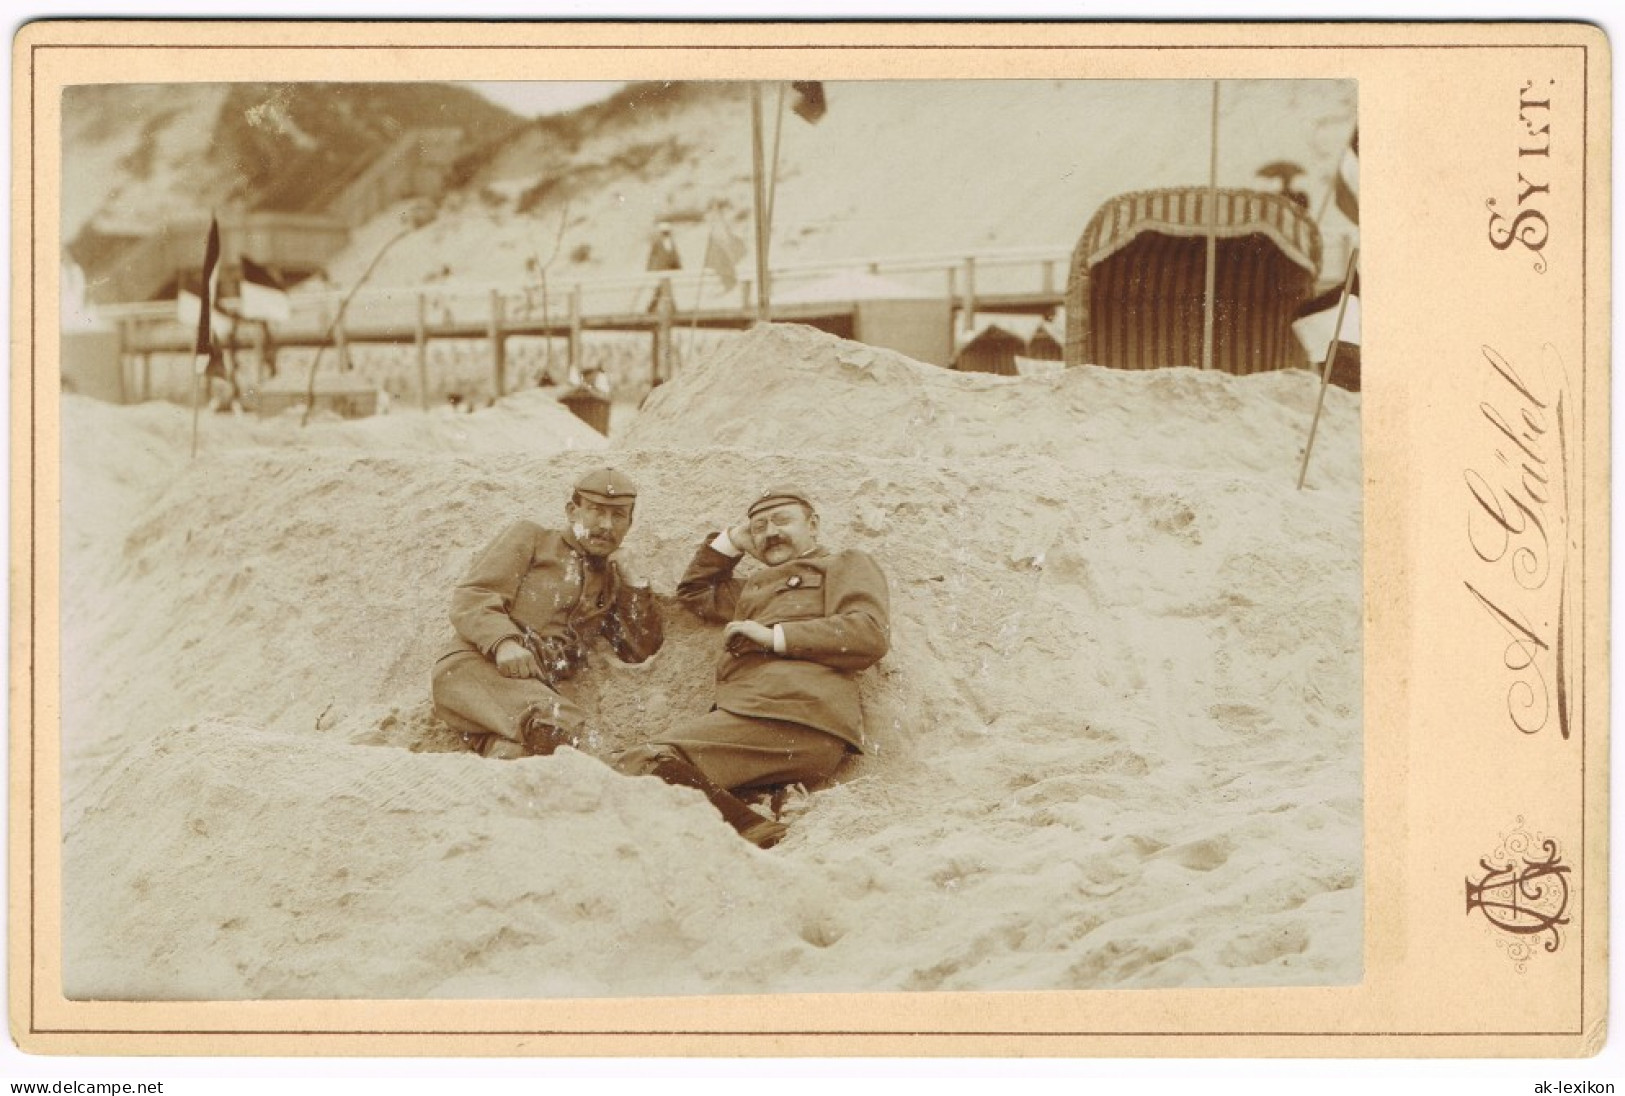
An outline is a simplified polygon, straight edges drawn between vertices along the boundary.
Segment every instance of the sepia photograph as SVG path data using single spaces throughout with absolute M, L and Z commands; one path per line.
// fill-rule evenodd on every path
M 737 81 L 69 85 L 62 106 L 62 964 L 69 999 L 453 998 L 1340 985 L 1362 977 L 1362 554 L 1357 87 L 1352 80 Z
M 30 23 L 13 40 L 12 628 L 8 962 L 11 1039 L 42 1079 L 67 1055 L 537 1059 L 1105 1059 L 1590 1057 L 1607 1044 L 1611 72 L 1606 34 L 1581 24 L 391 23 L 89 20 Z

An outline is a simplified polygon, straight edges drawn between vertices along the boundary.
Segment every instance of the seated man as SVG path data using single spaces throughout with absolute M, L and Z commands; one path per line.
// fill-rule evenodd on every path
M 678 598 L 705 619 L 724 622 L 725 649 L 718 667 L 716 701 L 713 711 L 617 758 L 615 767 L 629 774 L 653 774 L 670 783 L 700 789 L 742 836 L 764 849 L 778 843 L 787 827 L 754 811 L 732 793 L 744 789 L 828 779 L 849 751 L 861 752 L 863 745 L 857 674 L 883 657 L 889 645 L 889 602 L 886 578 L 870 555 L 854 550 L 829 553 L 818 545 L 818 517 L 801 491 L 786 487 L 764 493 L 748 508 L 747 521 L 714 535 L 700 547 L 678 586 Z M 746 553 L 766 565 L 742 583 L 732 572 Z
M 569 524 L 565 531 L 548 530 L 526 520 L 513 523 L 484 551 L 452 596 L 451 620 L 457 638 L 433 668 L 432 687 L 435 714 L 464 735 L 471 748 L 484 756 L 505 759 L 550 754 L 561 744 L 576 745 L 585 726 L 584 712 L 556 689 L 586 664 L 588 641 L 602 635 L 621 660 L 641 663 L 657 651 L 664 640 L 660 611 L 647 582 L 631 579 L 611 557 L 631 527 L 637 490 L 631 480 L 617 471 L 601 468 L 582 477 L 565 509 Z

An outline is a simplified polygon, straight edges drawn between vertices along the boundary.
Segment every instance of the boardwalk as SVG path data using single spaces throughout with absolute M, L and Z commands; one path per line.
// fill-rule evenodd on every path
M 278 348 L 334 347 L 338 352 L 325 359 L 337 369 L 349 344 L 416 345 L 421 356 L 434 340 L 485 340 L 490 346 L 493 382 L 500 396 L 507 340 L 516 337 L 561 337 L 567 340 L 569 365 L 577 364 L 580 338 L 595 331 L 648 334 L 654 375 L 665 376 L 672 329 L 744 329 L 756 322 L 754 286 L 747 280 L 725 294 L 712 274 L 686 272 L 523 286 L 459 285 L 363 288 L 348 305 L 342 323 L 334 324 L 342 293 L 294 293 L 292 316 L 268 331 Z M 1026 250 L 966 256 L 932 256 L 801 266 L 774 271 L 772 321 L 808 324 L 841 336 L 861 338 L 949 366 L 954 331 L 979 310 L 1050 315 L 1063 304 L 1067 252 Z M 108 306 L 102 312 L 117 323 L 122 359 L 189 352 L 194 334 L 168 302 Z M 251 350 L 265 335 L 257 323 L 244 323 L 238 330 L 238 346 Z M 669 305 L 652 307 L 661 277 L 671 280 Z M 888 339 L 887 328 L 896 324 L 915 329 Z M 922 342 L 921 323 L 942 329 Z M 890 308 L 894 318 L 878 319 L 881 304 Z

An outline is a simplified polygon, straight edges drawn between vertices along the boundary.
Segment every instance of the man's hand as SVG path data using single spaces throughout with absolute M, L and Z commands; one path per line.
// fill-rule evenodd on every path
M 773 647 L 773 630 L 755 621 L 745 620 L 729 622 L 724 629 L 724 638 L 727 649 L 734 654 L 749 653 L 753 647 L 763 650 L 771 651 Z
M 510 637 L 502 641 L 493 653 L 494 660 L 499 671 L 504 677 L 517 678 L 542 678 L 541 669 L 531 651 L 517 640 Z
M 736 548 L 755 559 L 760 560 L 754 537 L 751 535 L 749 521 L 728 528 L 727 535 Z

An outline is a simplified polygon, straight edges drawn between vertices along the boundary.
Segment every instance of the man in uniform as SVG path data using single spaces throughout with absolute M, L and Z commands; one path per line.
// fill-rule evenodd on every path
M 569 527 L 558 532 L 521 519 L 507 528 L 486 549 L 454 592 L 450 617 L 457 637 L 433 668 L 432 687 L 435 714 L 464 735 L 471 748 L 484 756 L 505 759 L 551 754 L 560 744 L 576 745 L 586 723 L 583 711 L 556 688 L 586 665 L 588 642 L 602 636 L 624 662 L 643 662 L 658 650 L 664 638 L 659 608 L 647 583 L 630 577 L 612 557 L 631 527 L 637 491 L 630 478 L 613 469 L 598 469 L 580 478 L 565 509 Z
M 660 312 L 663 303 L 674 304 L 674 296 L 669 272 L 680 270 L 682 265 L 670 224 L 664 221 L 659 223 L 656 235 L 652 242 L 646 263 L 646 269 L 651 272 L 659 272 L 661 276 L 647 310 L 650 314 Z
M 783 838 L 787 827 L 754 811 L 733 793 L 744 789 L 827 780 L 848 752 L 862 752 L 863 741 L 857 674 L 881 659 L 889 646 L 889 597 L 885 576 L 870 555 L 854 550 L 831 552 L 819 546 L 817 514 L 804 493 L 791 486 L 766 491 L 749 506 L 746 521 L 711 536 L 701 545 L 678 586 L 678 599 L 706 620 L 726 621 L 714 710 L 665 736 L 620 754 L 615 763 L 622 773 L 655 775 L 669 783 L 700 789 L 741 836 L 766 849 Z M 741 583 L 733 571 L 746 553 L 765 565 Z

